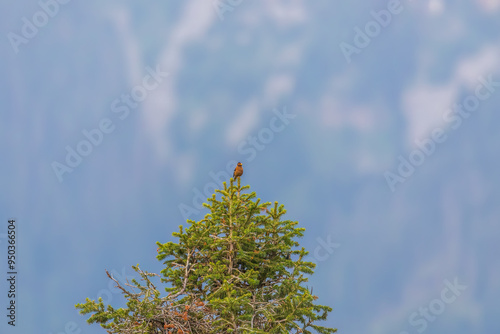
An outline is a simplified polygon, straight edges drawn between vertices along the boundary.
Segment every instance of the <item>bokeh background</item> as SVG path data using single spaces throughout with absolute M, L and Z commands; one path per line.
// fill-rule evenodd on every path
M 122 277 L 136 277 L 130 266 L 139 263 L 143 269 L 159 273 L 162 265 L 156 259 L 156 241 L 167 242 L 186 218 L 200 219 L 206 211 L 196 209 L 200 193 L 206 198 L 214 181 L 211 173 L 222 175 L 238 160 L 245 165 L 243 180 L 264 201 L 278 201 L 287 207 L 287 219 L 296 220 L 308 230 L 301 242 L 318 266 L 310 281 L 321 303 L 335 308 L 324 324 L 339 329 L 339 333 L 499 333 L 498 300 L 500 296 L 499 193 L 500 9 L 500 0 L 446 1 L 442 0 L 400 1 L 388 24 L 377 31 L 372 11 L 385 10 L 398 1 L 239 1 L 235 0 L 161 1 L 71 1 L 47 8 L 53 15 L 38 14 L 45 9 L 37 0 L 0 2 L 0 99 L 1 197 L 0 262 L 3 278 L 6 271 L 6 220 L 14 216 L 18 222 L 18 308 L 16 328 L 6 325 L 6 280 L 0 280 L 1 333 L 104 333 L 98 325 L 86 325 L 85 317 L 77 314 L 74 304 L 101 296 L 115 307 L 124 301 L 105 275 L 105 268 Z M 74 150 L 86 138 L 81 131 L 94 129 L 107 118 L 114 127 L 71 172 L 64 172 L 60 181 L 54 169 L 55 162 L 65 164 L 68 146 Z M 428 140 L 437 129 L 446 136 L 413 172 L 391 188 L 386 179 L 387 171 L 397 175 L 402 159 L 418 158 L 416 141 Z M 112 110 L 113 101 L 136 90 L 151 68 L 169 73 L 129 114 Z M 411 324 L 409 318 L 422 319 L 419 309 L 438 305 L 445 280 L 457 281 L 468 288 L 424 325 Z M 466 116 L 451 114 L 449 109 L 473 96 L 482 79 L 492 81 L 490 96 Z M 356 43 L 357 28 L 364 30 L 367 23 L 373 30 L 369 43 L 347 57 L 342 48 Z M 274 120 L 278 112 L 291 115 L 287 124 Z M 35 19 L 40 25 L 35 33 L 24 26 Z

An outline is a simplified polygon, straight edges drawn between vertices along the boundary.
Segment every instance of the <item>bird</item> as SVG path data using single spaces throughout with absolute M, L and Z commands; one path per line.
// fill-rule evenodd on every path
M 243 170 L 242 163 L 240 162 L 238 162 L 237 165 L 234 170 L 233 175 L 234 180 L 242 175 L 243 175 Z

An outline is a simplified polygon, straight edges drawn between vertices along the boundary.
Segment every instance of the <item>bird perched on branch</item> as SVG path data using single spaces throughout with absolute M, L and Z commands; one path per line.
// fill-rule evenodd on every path
M 240 163 L 239 161 L 235 169 L 234 170 L 233 175 L 233 179 L 237 180 L 235 179 L 239 177 L 243 174 L 243 169 L 241 161 Z

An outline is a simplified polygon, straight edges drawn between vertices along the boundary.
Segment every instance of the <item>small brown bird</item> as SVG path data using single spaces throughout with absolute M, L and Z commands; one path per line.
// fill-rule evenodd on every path
M 243 175 L 243 169 L 241 161 L 240 163 L 239 161 L 235 169 L 234 168 L 233 177 L 236 181 L 236 178 L 241 177 L 239 176 Z

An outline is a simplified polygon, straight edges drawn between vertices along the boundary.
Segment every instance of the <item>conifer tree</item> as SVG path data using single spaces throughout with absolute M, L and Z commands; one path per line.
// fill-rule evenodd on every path
M 314 304 L 317 297 L 303 284 L 308 281 L 306 275 L 311 275 L 316 264 L 304 260 L 308 252 L 295 240 L 303 235 L 305 229 L 296 227 L 298 222 L 281 219 L 286 212 L 283 205 L 260 202 L 255 193 L 241 193 L 250 186 L 241 187 L 239 177 L 236 186 L 232 178 L 228 188 L 225 181 L 223 190 L 217 190 L 204 206 L 210 211 L 203 219 L 197 222 L 188 219 L 189 228 L 179 227 L 179 232 L 173 233 L 179 242 L 158 243 L 158 258 L 165 266 L 160 275 L 142 271 L 138 265 L 132 267 L 142 279 L 125 283 L 119 282 L 106 272 L 127 299 L 127 307 L 115 309 L 110 305 L 105 306 L 101 298 L 97 301 L 86 299 L 85 303 L 75 305 L 82 314 L 92 313 L 88 323 L 98 323 L 110 333 L 315 333 L 335 333 L 336 329 L 319 326 L 317 322 L 326 319 L 331 307 Z M 164 283 L 167 295 L 162 297 L 153 280 Z

